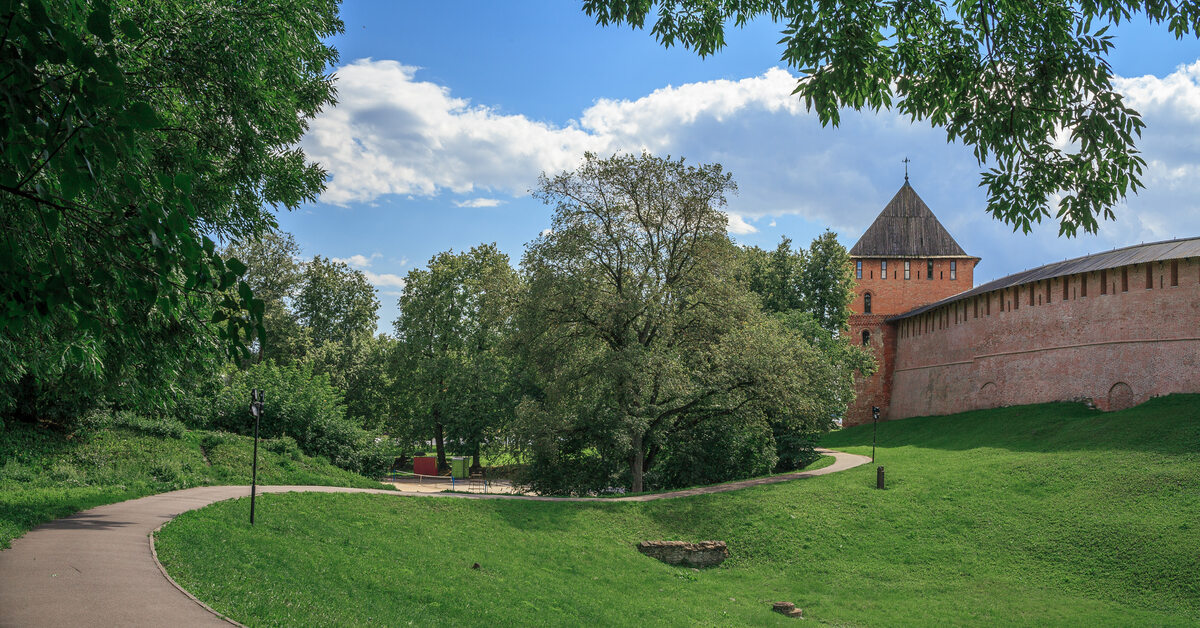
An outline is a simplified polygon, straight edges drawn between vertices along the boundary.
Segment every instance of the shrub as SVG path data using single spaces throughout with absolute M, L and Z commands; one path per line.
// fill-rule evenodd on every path
M 341 395 L 330 383 L 328 376 L 314 374 L 309 365 L 291 365 L 279 366 L 268 360 L 232 375 L 227 385 L 217 393 L 207 408 L 204 423 L 210 427 L 247 435 L 254 434 L 254 419 L 249 410 L 250 389 L 256 388 L 265 390 L 265 397 L 259 431 L 260 438 L 271 439 L 285 436 L 291 438 L 303 452 L 311 456 L 323 456 L 339 467 L 358 472 L 364 471 L 364 464 L 375 464 L 366 454 L 372 442 L 370 435 L 346 417 Z

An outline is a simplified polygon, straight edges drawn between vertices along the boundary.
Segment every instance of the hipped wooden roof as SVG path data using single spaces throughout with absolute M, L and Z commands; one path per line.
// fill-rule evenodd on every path
M 890 257 L 894 258 L 969 257 L 938 220 L 931 210 L 917 194 L 907 180 L 850 251 L 851 257 Z

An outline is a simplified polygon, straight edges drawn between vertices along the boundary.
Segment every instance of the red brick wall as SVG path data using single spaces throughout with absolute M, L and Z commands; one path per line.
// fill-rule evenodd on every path
M 895 327 L 884 322 L 886 315 L 852 315 L 849 322 L 851 330 L 851 341 L 861 344 L 863 330 L 870 332 L 870 347 L 875 353 L 878 369 L 875 374 L 869 377 L 855 376 L 855 398 L 848 408 L 843 421 L 844 427 L 872 422 L 871 406 L 880 406 L 882 419 L 887 416 L 893 378 L 892 373 L 896 344 Z
M 895 328 L 883 322 L 887 316 L 903 313 L 973 288 L 973 269 L 978 260 L 974 258 L 956 258 L 956 279 L 950 279 L 950 259 L 934 259 L 933 279 L 927 279 L 927 258 L 910 259 L 910 279 L 904 280 L 904 260 L 887 258 L 888 279 L 883 279 L 881 261 L 885 258 L 853 258 L 852 262 L 863 261 L 862 278 L 857 280 L 856 298 L 851 307 L 853 313 L 849 321 L 851 342 L 861 343 L 862 330 L 869 331 L 878 369 L 873 376 L 855 378 L 855 400 L 851 403 L 843 420 L 845 427 L 872 421 L 871 406 L 881 407 L 881 418 L 888 418 L 893 377 L 892 372 L 896 346 Z M 865 293 L 872 294 L 872 314 L 863 314 Z
M 1161 395 L 1179 392 L 1200 392 L 1200 259 L 1179 260 L 1179 286 L 1171 287 L 1170 262 L 1151 264 L 1152 289 L 1146 289 L 1146 264 L 1128 266 L 1128 291 L 1122 291 L 1122 268 L 1110 269 L 1104 273 L 1107 285 L 1102 295 L 1100 271 L 1049 280 L 1049 303 L 1045 280 L 971 298 L 911 319 L 890 323 L 896 334 L 895 361 L 888 418 L 953 413 L 970 409 L 1087 398 L 1103 409 L 1119 409 Z M 1062 301 L 1064 280 L 1069 299 Z M 1083 296 L 1083 281 L 1087 281 L 1087 297 Z
M 872 314 L 900 314 L 971 289 L 973 285 L 973 269 L 978 260 L 974 258 L 957 258 L 957 279 L 950 280 L 950 259 L 934 259 L 934 271 L 932 280 L 926 278 L 927 262 L 925 258 L 911 259 L 911 279 L 904 280 L 903 259 L 887 259 L 889 277 L 885 280 L 881 278 L 881 258 L 853 258 L 852 263 L 863 261 L 863 278 L 857 280 L 857 296 L 851 307 L 854 313 L 863 313 L 863 295 L 869 291 L 872 295 Z

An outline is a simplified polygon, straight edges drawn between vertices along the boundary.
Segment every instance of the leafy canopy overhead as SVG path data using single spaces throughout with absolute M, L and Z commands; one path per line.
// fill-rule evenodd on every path
M 1108 27 L 1138 17 L 1165 24 L 1176 38 L 1200 35 L 1200 5 L 1190 2 L 1091 0 L 1082 1 L 1000 2 L 916 0 L 787 2 L 774 0 L 584 0 L 584 10 L 602 25 L 625 23 L 640 29 L 654 10 L 652 33 L 665 47 L 678 44 L 705 57 L 725 46 L 724 28 L 762 17 L 782 24 L 782 61 L 802 74 L 795 91 L 825 124 L 838 124 L 842 107 L 896 110 L 907 117 L 945 129 L 948 141 L 960 141 L 971 147 L 980 166 L 988 166 L 980 177 L 989 194 L 988 211 L 996 218 L 1026 232 L 1046 218 L 1058 221 L 1060 235 L 1098 231 L 1099 219 L 1114 219 L 1113 205 L 1144 186 L 1140 179 L 1145 163 L 1134 144 L 1144 125 L 1139 113 L 1127 106 L 1113 85 L 1113 71 L 1106 57 L 1114 45 Z
M 312 116 L 333 99 L 333 84 L 325 72 L 337 53 L 322 40 L 342 29 L 335 0 L 156 1 L 4 0 L 0 2 L 0 278 L 0 349 L 24 356 L 30 347 L 52 346 L 63 362 L 111 375 L 123 364 L 158 364 L 157 332 L 184 339 L 212 337 L 231 350 L 245 356 L 250 339 L 261 334 L 264 303 L 241 278 L 245 264 L 222 256 L 214 241 L 248 239 L 275 227 L 274 207 L 292 207 L 316 197 L 323 185 L 324 172 L 295 147 Z M 45 380 L 59 375 L 28 361 L 0 361 L 0 385 L 25 377 Z M 155 394 L 162 386 L 144 386 L 145 394 Z M 172 368 L 187 369 L 181 358 Z

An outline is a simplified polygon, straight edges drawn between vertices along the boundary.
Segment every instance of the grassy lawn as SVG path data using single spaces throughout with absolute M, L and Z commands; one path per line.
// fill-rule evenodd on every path
M 253 439 L 244 436 L 200 431 L 185 431 L 180 438 L 148 434 L 124 427 L 106 429 L 86 437 L 68 437 L 55 432 L 19 425 L 8 425 L 0 433 L 0 546 L 6 548 L 12 540 L 39 524 L 92 507 L 162 492 L 201 485 L 250 484 Z M 260 441 L 258 481 L 263 484 L 313 484 L 380 488 L 379 483 L 292 450 L 283 449 L 277 441 Z
M 228 501 L 182 515 L 159 533 L 158 554 L 179 583 L 220 611 L 251 625 L 383 625 L 453 623 L 468 625 L 761 625 L 794 621 L 770 612 L 769 601 L 789 600 L 804 608 L 806 618 L 837 625 L 1196 625 L 1200 609 L 1200 395 L 1158 399 L 1124 412 L 1102 414 L 1075 404 L 1046 404 L 880 424 L 878 460 L 887 470 L 888 490 L 874 490 L 875 468 L 869 465 L 833 475 L 728 493 L 644 503 L 569 503 L 300 494 L 263 496 L 261 525 L 249 529 L 240 506 Z M 722 566 L 700 572 L 661 564 L 638 554 L 632 545 L 645 539 L 726 540 L 732 556 Z M 870 425 L 829 434 L 823 446 L 870 454 Z

